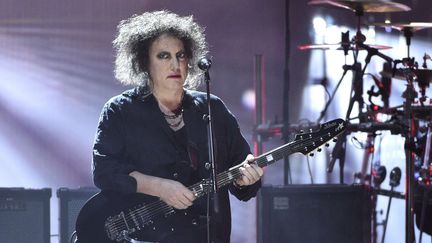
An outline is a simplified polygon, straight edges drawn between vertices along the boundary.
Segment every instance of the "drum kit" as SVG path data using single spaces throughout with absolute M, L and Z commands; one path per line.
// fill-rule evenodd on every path
M 341 34 L 341 42 L 334 44 L 314 44 L 302 45 L 297 48 L 301 50 L 340 50 L 344 52 L 345 56 L 352 52 L 355 62 L 351 65 L 343 65 L 343 74 L 334 91 L 320 115 L 318 122 L 323 118 L 341 82 L 348 71 L 352 71 L 352 89 L 346 117 L 346 121 L 351 121 L 351 113 L 355 102 L 359 105 L 358 124 L 348 124 L 348 132 L 340 137 L 333 150 L 332 157 L 327 169 L 328 173 L 332 171 L 335 161 L 339 160 L 341 182 L 343 182 L 343 169 L 346 139 L 348 133 L 360 131 L 368 133 L 367 147 L 373 147 L 373 141 L 378 131 L 387 130 L 397 134 L 401 134 L 405 139 L 406 171 L 406 193 L 398 193 L 393 190 L 399 183 L 401 176 L 400 168 L 393 169 L 389 175 L 391 190 L 379 189 L 386 175 L 385 167 L 372 165 L 369 174 L 368 169 L 368 156 L 374 151 L 369 149 L 365 153 L 362 170 L 357 176 L 361 183 L 367 184 L 373 193 L 372 199 L 376 205 L 376 194 L 390 196 L 386 219 L 383 223 L 382 243 L 384 241 L 389 209 L 392 197 L 404 198 L 406 202 L 406 220 L 405 224 L 406 234 L 405 243 L 415 242 L 414 225 L 414 214 L 416 218 L 415 222 L 420 231 L 420 243 L 423 231 L 432 236 L 432 192 L 429 196 L 432 186 L 432 158 L 431 154 L 432 138 L 432 99 L 427 97 L 426 92 L 432 80 L 432 66 L 428 65 L 432 60 L 431 56 L 425 53 L 420 64 L 410 54 L 411 41 L 415 32 L 428 28 L 432 28 L 432 23 L 422 22 L 392 23 L 372 23 L 371 25 L 380 28 L 390 28 L 400 32 L 404 37 L 406 42 L 407 56 L 400 59 L 393 59 L 380 51 L 392 48 L 391 46 L 371 44 L 366 44 L 366 38 L 361 31 L 361 18 L 366 13 L 384 13 L 409 11 L 412 9 L 404 4 L 383 0 L 312 0 L 307 4 L 317 6 L 322 6 L 331 8 L 346 9 L 354 12 L 357 19 L 357 31 L 351 39 L 348 31 Z M 366 68 L 374 55 L 384 60 L 383 71 L 379 73 L 382 79 L 372 75 L 377 91 L 372 88 L 367 92 L 371 104 L 367 106 L 363 98 L 363 80 Z M 392 78 L 406 83 L 406 87 L 402 95 L 403 104 L 396 107 L 389 107 L 389 101 Z M 393 118 L 386 122 L 381 122 L 376 119 L 378 113 L 384 113 Z M 381 96 L 384 105 L 380 107 L 372 103 L 372 96 Z M 363 67 L 358 58 L 360 52 L 367 52 Z M 376 217 L 373 227 L 375 233 L 372 241 L 376 243 Z

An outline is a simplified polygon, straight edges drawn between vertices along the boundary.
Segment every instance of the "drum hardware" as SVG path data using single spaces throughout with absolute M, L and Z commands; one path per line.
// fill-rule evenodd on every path
M 414 138 L 413 134 L 414 126 L 412 119 L 412 104 L 417 96 L 417 92 L 415 90 L 413 86 L 413 78 L 411 68 L 403 69 L 407 78 L 407 82 L 406 89 L 401 96 L 405 99 L 403 106 L 403 112 L 404 110 L 403 118 L 404 124 L 406 128 L 404 133 L 402 135 L 405 139 L 406 172 L 407 183 L 406 190 L 407 197 L 406 198 L 406 205 L 405 209 L 406 219 L 406 238 L 405 243 L 411 243 L 415 240 L 414 229 L 414 191 L 415 187 L 414 174 L 415 173 L 414 160 L 412 150 L 412 144 L 414 144 Z M 395 68 L 399 61 L 395 61 Z M 414 58 L 408 58 L 408 60 L 414 60 Z
M 366 184 L 370 185 L 371 180 L 371 176 L 373 176 L 373 173 L 368 174 L 367 170 L 369 164 L 370 158 L 374 159 L 375 145 L 375 139 L 377 135 L 375 132 L 369 132 L 367 138 L 365 145 L 363 147 L 364 152 L 362 165 L 361 172 L 356 173 L 355 176 L 356 177 L 360 180 L 360 184 Z
M 379 195 L 391 197 L 404 200 L 405 198 L 405 194 L 401 192 L 394 191 L 382 189 L 374 189 L 374 192 Z
M 427 65 L 426 61 L 429 60 L 431 60 L 432 62 L 432 60 L 429 54 L 425 53 L 424 52 L 423 61 L 422 67 L 425 69 L 427 69 Z
M 353 38 L 350 41 L 349 31 L 341 33 L 341 48 L 346 56 L 351 48 L 353 50 L 354 62 L 352 65 L 344 65 L 343 68 L 344 71 L 332 95 L 327 102 L 317 121 L 318 122 L 324 117 L 329 106 L 333 99 L 335 93 L 340 85 L 348 70 L 353 72 L 351 93 L 345 120 L 350 120 L 352 110 L 355 102 L 358 104 L 358 109 L 361 113 L 364 107 L 363 92 L 363 78 L 366 67 L 371 60 L 372 56 L 376 55 L 384 59 L 388 62 L 392 62 L 391 58 L 379 52 L 378 49 L 365 44 L 366 38 L 361 32 L 361 18 L 365 12 L 383 12 L 408 11 L 411 9 L 404 5 L 395 3 L 379 1 L 362 1 L 354 0 L 348 1 L 338 0 L 332 1 L 314 0 L 309 2 L 311 5 L 326 4 L 353 10 L 357 18 L 357 31 Z M 340 183 L 344 183 L 344 172 L 343 174 L 345 158 L 346 136 L 340 136 L 332 152 L 330 161 L 327 167 L 327 172 L 332 172 L 336 160 L 339 160 L 340 174 Z M 366 65 L 362 69 L 362 65 L 357 61 L 358 51 L 362 49 L 367 50 Z M 360 114 L 358 117 L 361 123 L 368 120 Z
M 385 27 L 390 27 L 404 33 L 405 38 L 406 40 L 407 50 L 407 55 L 408 59 L 410 56 L 410 52 L 411 40 L 414 34 L 414 32 L 427 28 L 432 28 L 432 23 L 422 22 L 413 22 L 409 23 L 376 23 L 370 24 L 374 26 Z
M 349 32 L 342 33 L 342 39 L 339 46 L 335 49 L 343 50 L 346 56 L 349 51 L 353 51 L 354 61 L 352 65 L 343 65 L 344 72 L 336 87 L 335 91 L 339 87 L 340 83 L 348 70 L 353 72 L 351 95 L 346 116 L 346 120 L 359 119 L 359 124 L 354 124 L 353 129 L 361 129 L 365 132 L 371 133 L 371 130 L 380 126 L 380 128 L 394 128 L 393 126 L 389 126 L 387 122 L 383 124 L 376 122 L 373 117 L 364 114 L 368 114 L 363 112 L 364 102 L 361 96 L 363 95 L 363 78 L 366 68 L 372 57 L 376 55 L 385 60 L 385 67 L 382 73 L 382 80 L 386 80 L 385 89 L 383 82 L 375 82 L 379 90 L 377 93 L 372 87 L 370 90 L 370 99 L 380 93 L 385 104 L 383 110 L 392 110 L 395 120 L 391 121 L 397 125 L 396 132 L 402 135 L 405 139 L 406 172 L 407 184 L 405 201 L 406 203 L 406 209 L 405 213 L 406 217 L 405 226 L 406 228 L 405 243 L 412 243 L 414 239 L 414 216 L 413 212 L 414 194 L 414 165 L 412 156 L 413 152 L 412 145 L 415 144 L 414 131 L 415 129 L 412 115 L 416 112 L 412 106 L 418 94 L 414 88 L 414 82 L 418 82 L 421 94 L 420 103 L 425 99 L 425 90 L 431 79 L 427 76 L 431 73 L 426 67 L 428 58 L 426 55 L 423 60 L 423 69 L 418 68 L 418 64 L 415 59 L 410 57 L 410 51 L 411 41 L 415 31 L 425 28 L 429 28 L 427 23 L 423 25 L 417 24 L 413 24 L 397 25 L 403 33 L 405 37 L 407 46 L 407 57 L 400 60 L 395 60 L 379 52 L 380 49 L 364 44 L 366 40 L 365 36 L 360 32 L 360 20 L 364 13 L 371 12 L 392 12 L 391 7 L 398 5 L 397 3 L 377 1 L 361 0 L 313 0 L 308 3 L 312 5 L 324 4 L 347 9 L 352 10 L 358 19 L 357 32 L 350 41 Z M 389 108 L 388 99 L 385 95 L 390 94 L 391 78 L 397 74 L 400 74 L 401 78 L 407 81 L 406 89 L 403 93 L 404 102 L 401 110 L 397 109 Z M 351 131 L 347 130 L 345 134 L 339 138 L 331 154 L 331 159 L 326 171 L 331 172 L 336 159 L 339 159 L 340 171 L 343 171 L 345 152 L 346 135 Z M 399 184 L 401 172 L 399 167 L 391 172 L 391 182 L 392 189 Z M 368 50 L 364 68 L 357 60 L 359 50 Z M 351 118 L 351 113 L 353 106 L 357 101 L 359 108 L 359 114 L 356 118 Z M 320 120 L 324 116 L 330 102 L 334 99 L 331 96 L 320 116 Z M 411 10 L 403 4 L 397 11 L 407 11 Z M 386 217 L 385 228 L 387 224 L 391 200 L 390 198 Z M 368 110 L 381 110 L 381 108 L 372 104 Z M 362 125 L 366 123 L 371 123 L 375 126 L 370 127 Z M 339 177 L 342 184 L 343 182 L 343 173 Z M 328 48 L 325 46 L 318 47 L 322 49 Z M 398 65 L 404 65 L 399 69 Z M 393 192 L 389 195 L 395 196 Z M 382 239 L 384 241 L 385 232 Z M 373 243 L 377 240 L 373 238 Z
M 381 81 L 380 79 L 379 79 L 374 75 L 370 73 L 366 73 L 366 75 L 368 75 L 373 79 L 375 84 L 378 88 L 378 92 L 374 92 L 374 86 L 371 86 L 370 93 L 371 96 L 381 96 L 381 99 L 383 103 L 383 109 L 389 109 L 389 100 L 391 92 L 391 77 L 386 77 L 382 75 Z M 391 68 L 391 63 L 387 62 L 386 61 L 383 65 L 383 72 L 386 71 L 391 71 L 392 67 Z M 381 109 L 376 109 L 375 107 L 376 105 L 372 102 L 371 97 L 369 99 L 370 103 L 374 105 L 373 110 L 383 110 Z
M 402 124 L 397 124 L 399 123 L 393 121 L 391 122 L 384 123 L 378 122 L 366 122 L 357 124 L 347 123 L 347 125 L 346 129 L 347 133 L 352 132 L 371 132 L 382 131 L 387 130 L 391 132 L 391 134 L 401 134 L 404 130 Z

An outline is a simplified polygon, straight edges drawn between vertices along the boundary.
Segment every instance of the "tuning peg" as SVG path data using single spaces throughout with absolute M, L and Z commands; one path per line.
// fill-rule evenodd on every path
M 317 151 L 320 152 L 323 150 L 320 148 L 318 148 Z
M 329 143 L 326 143 L 325 146 L 328 147 L 329 147 Z
M 304 132 L 304 130 L 300 130 L 299 133 L 303 134 Z
M 333 142 L 337 142 L 337 138 L 333 138 Z
M 309 156 L 313 157 L 314 155 L 314 153 L 310 153 Z

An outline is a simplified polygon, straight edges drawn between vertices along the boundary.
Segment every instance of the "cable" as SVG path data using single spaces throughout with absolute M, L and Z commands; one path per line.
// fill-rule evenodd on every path
M 312 184 L 314 184 L 314 182 L 311 170 L 310 163 L 308 155 L 306 158 L 307 160 L 307 164 L 310 177 L 311 183 Z

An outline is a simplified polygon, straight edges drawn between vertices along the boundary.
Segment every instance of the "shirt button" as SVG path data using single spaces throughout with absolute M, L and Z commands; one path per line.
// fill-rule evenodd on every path
M 176 171 L 174 174 L 173 172 L 173 176 L 176 180 L 178 177 L 178 173 Z

